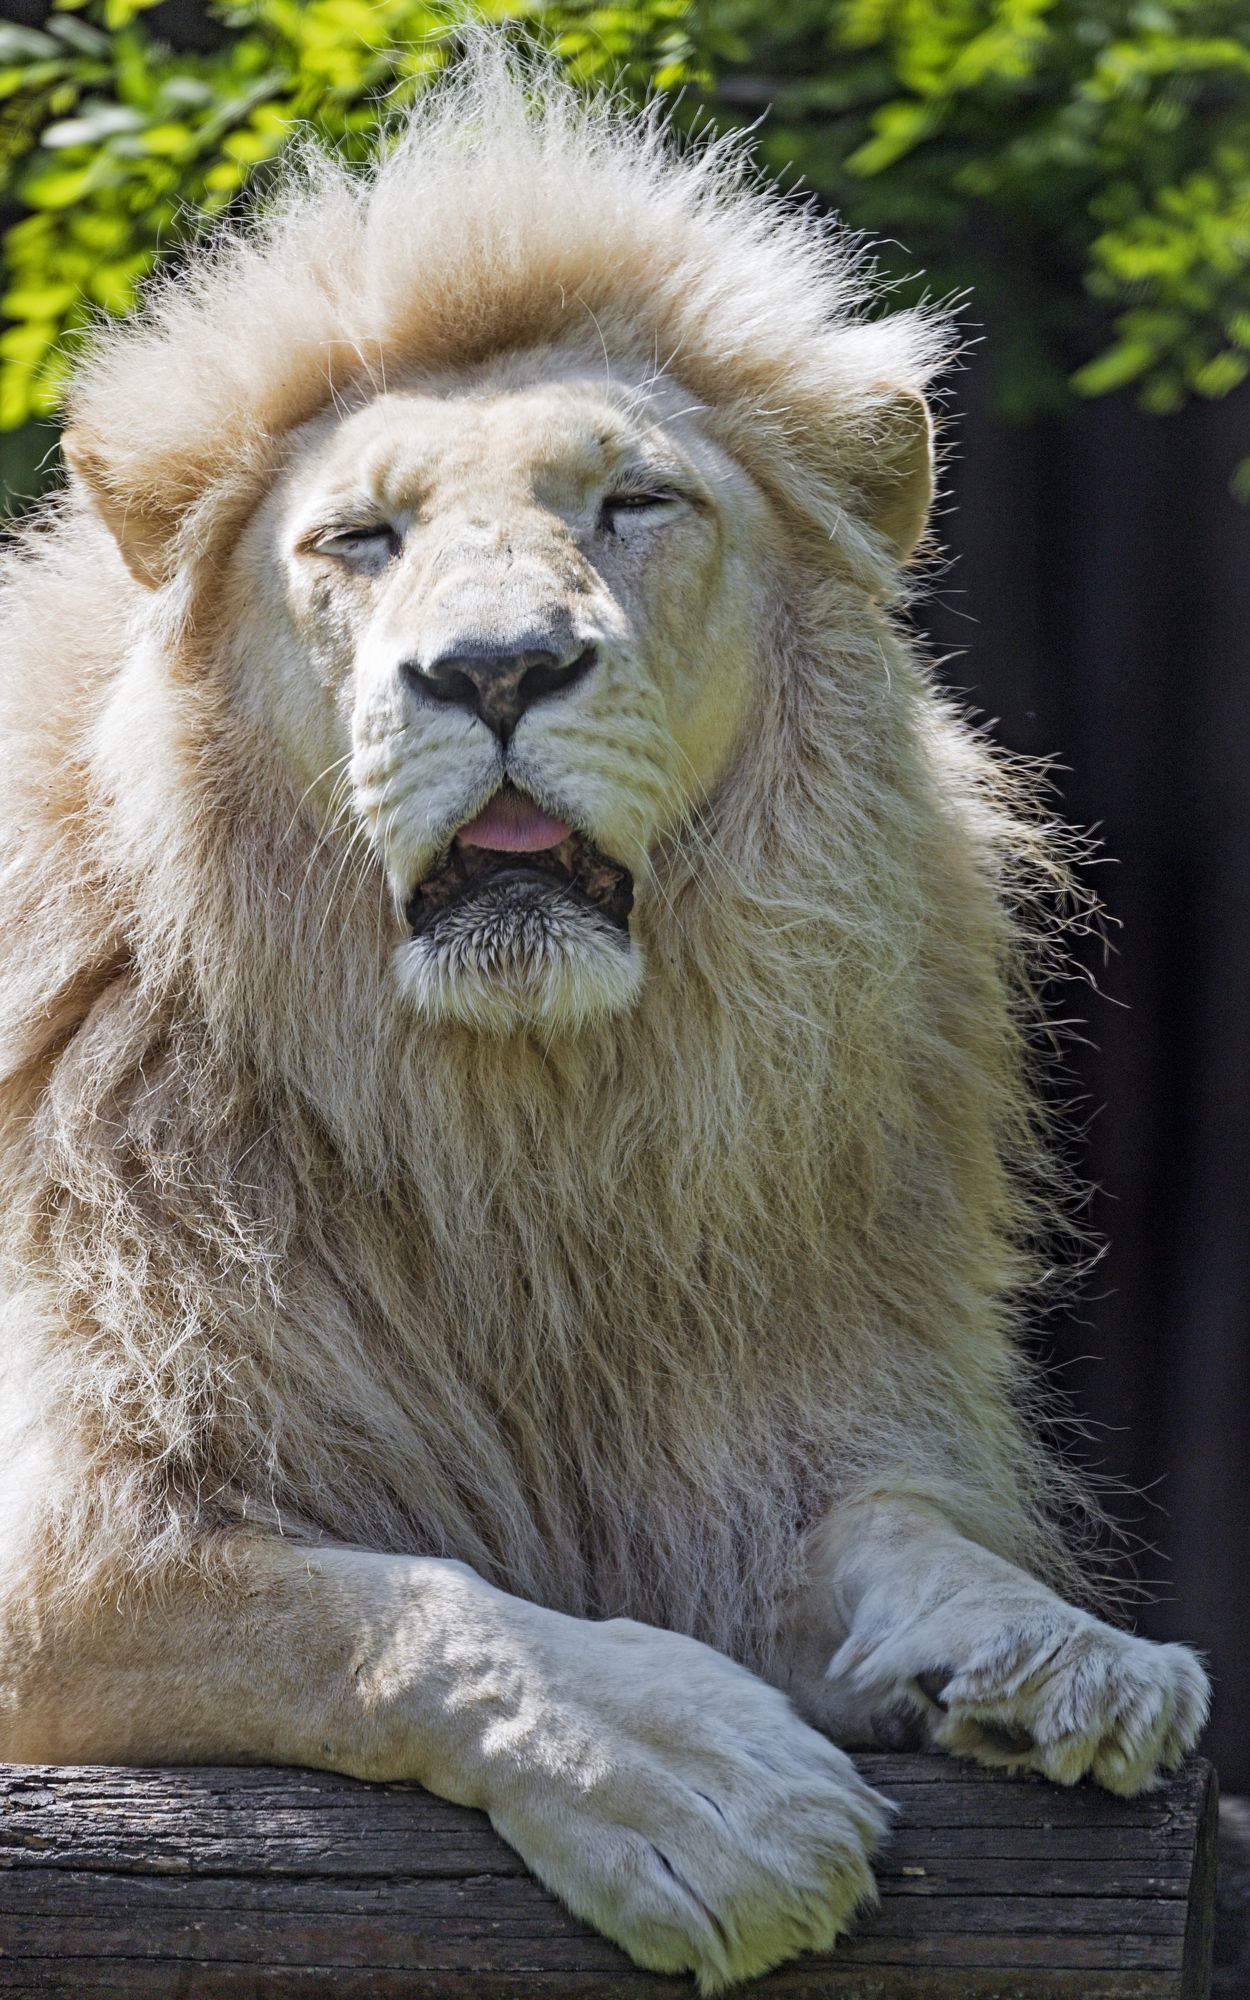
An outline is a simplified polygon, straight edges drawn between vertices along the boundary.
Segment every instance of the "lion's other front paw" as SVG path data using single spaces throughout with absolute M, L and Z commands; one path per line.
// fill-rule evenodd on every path
M 763 1972 L 797 1953 L 831 1946 L 859 1906 L 876 1894 L 868 1859 L 885 1830 L 890 1807 L 861 1780 L 849 1758 L 801 1721 L 781 1694 L 705 1646 L 620 1619 L 593 1628 L 597 1686 L 560 1707 L 543 1742 L 520 1747 L 517 1777 L 490 1807 L 492 1822 L 544 1883 L 574 1911 L 615 1941 L 641 1966 L 663 1972 L 694 1972 L 705 1995 Z
M 844 1678 L 860 1692 L 881 1690 L 916 1705 L 934 1745 L 990 1765 L 1037 1771 L 1064 1785 L 1088 1776 L 1113 1792 L 1128 1796 L 1149 1788 L 1195 1746 L 1209 1709 L 1209 1682 L 1197 1655 L 1180 1644 L 1159 1644 L 1128 1634 L 1039 1591 L 1041 1602 L 1001 1615 L 984 1599 L 961 1603 L 959 1592 L 928 1616 L 850 1635 L 829 1666 L 830 1678 Z
M 1022 1763 L 1066 1785 L 1088 1775 L 1111 1791 L 1130 1796 L 1155 1784 L 1162 1772 L 1175 1769 L 1197 1741 L 1209 1707 L 1208 1679 L 1197 1657 L 1184 1646 L 1156 1644 L 1091 1619 L 1064 1636 L 1018 1627 L 1001 1633 L 939 1688 L 934 1740 L 956 1752 L 999 1762 L 1019 1759 L 1024 1738 Z

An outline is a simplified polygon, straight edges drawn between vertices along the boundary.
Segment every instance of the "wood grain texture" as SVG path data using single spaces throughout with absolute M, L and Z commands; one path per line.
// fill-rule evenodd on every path
M 531 1877 L 482 1816 L 406 1786 L 370 1786 L 312 1771 L 0 1766 L 0 1994 L 100 2000 L 274 2000 L 293 1995 L 349 2000 L 684 2000 L 694 1982 L 646 1974 L 565 1911 Z M 808 1956 L 736 1991 L 784 2000 L 1202 2000 L 1209 1993 L 1216 1815 L 1214 1773 L 1199 1759 L 1156 1794 L 1126 1803 L 1086 1786 L 1068 1792 L 932 1757 L 863 1755 L 859 1767 L 901 1810 L 879 1869 L 881 1904 L 831 1956 Z
M 1213 2000 L 1246 2000 L 1250 1993 L 1250 1796 L 1226 1797 L 1220 1799 L 1213 1980 L 1212 1989 Z

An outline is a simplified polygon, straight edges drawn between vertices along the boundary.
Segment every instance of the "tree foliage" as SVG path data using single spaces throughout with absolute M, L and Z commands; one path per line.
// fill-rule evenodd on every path
M 768 163 L 832 201 L 851 225 L 885 238 L 883 258 L 901 293 L 967 291 L 993 327 L 1000 406 L 1016 416 L 1129 386 L 1156 413 L 1232 390 L 1250 369 L 1250 0 L 631 0 L 623 6 L 571 0 L 479 0 L 475 11 L 541 35 L 580 80 L 619 75 L 635 90 L 684 88 L 680 117 L 744 123 L 770 107 L 759 136 Z M 125 312 L 149 272 L 217 215 L 241 205 L 302 120 L 312 119 L 346 151 L 364 151 L 374 131 L 456 54 L 455 12 L 440 0 L 207 0 L 199 8 L 153 6 L 153 0 L 55 0 L 40 26 L 0 25 L 0 172 L 8 199 L 6 327 L 0 338 L 0 429 L 55 415 L 76 332 L 100 313 Z
M 738 6 L 733 62 L 739 79 L 762 67 L 779 128 L 765 143 L 775 164 L 788 158 L 858 226 L 902 242 L 900 273 L 919 256 L 938 291 L 967 286 L 995 329 L 1001 405 L 1016 415 L 1133 385 L 1146 408 L 1164 414 L 1191 396 L 1223 396 L 1250 371 L 1250 0 L 836 0 L 792 0 L 765 17 L 756 0 L 731 0 L 718 22 Z M 735 78 L 722 69 L 720 89 L 733 94 Z

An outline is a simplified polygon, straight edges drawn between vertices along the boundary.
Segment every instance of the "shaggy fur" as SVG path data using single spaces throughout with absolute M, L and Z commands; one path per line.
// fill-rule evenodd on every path
M 1010 1333 L 1043 1202 L 1026 1056 L 1037 892 L 1051 875 L 1047 836 L 1000 763 L 939 696 L 887 603 L 899 594 L 897 551 L 871 524 L 891 467 L 890 407 L 932 376 L 947 335 L 932 315 L 867 318 L 871 278 L 844 238 L 804 206 L 761 192 L 732 146 L 677 155 L 657 122 L 628 122 L 547 82 L 537 107 L 496 54 L 424 104 L 386 158 L 365 175 L 307 155 L 253 231 L 219 238 L 130 325 L 100 336 L 73 390 L 81 464 L 164 590 L 143 588 L 76 486 L 25 532 L 4 566 L 2 1040 L 4 1572 L 71 1597 L 189 1560 L 210 1530 L 246 1519 L 366 1547 L 457 1555 L 509 1591 L 580 1615 L 630 1612 L 764 1666 L 805 1529 L 834 1501 L 885 1490 L 929 1496 L 976 1541 L 1047 1574 L 1063 1571 Z M 227 552 L 305 420 L 416 370 L 460 368 L 549 342 L 675 380 L 776 510 L 787 548 L 758 631 L 761 701 L 726 783 L 666 843 L 635 919 L 648 971 L 637 1005 L 585 1031 L 492 1037 L 416 1022 L 389 974 L 390 918 L 377 870 L 291 783 L 228 669 L 217 586 Z

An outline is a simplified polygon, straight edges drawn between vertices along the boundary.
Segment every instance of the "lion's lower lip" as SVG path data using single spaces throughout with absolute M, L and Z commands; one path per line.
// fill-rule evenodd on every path
M 522 856 L 455 842 L 413 892 L 405 911 L 414 937 L 428 933 L 447 912 L 478 902 L 495 908 L 501 921 L 510 910 L 519 913 L 557 900 L 582 909 L 627 934 L 633 902 L 633 880 L 629 870 L 600 853 L 584 836 L 572 831 L 564 840 L 546 849 Z

